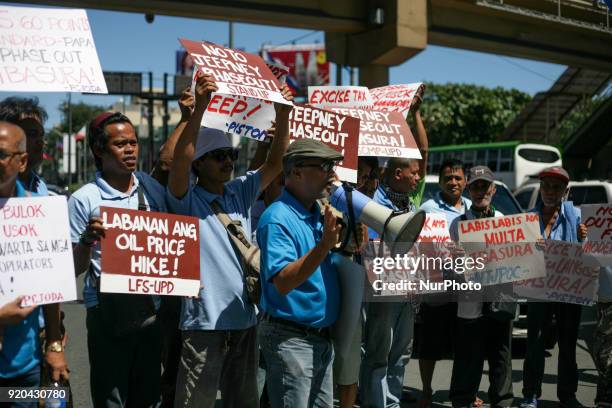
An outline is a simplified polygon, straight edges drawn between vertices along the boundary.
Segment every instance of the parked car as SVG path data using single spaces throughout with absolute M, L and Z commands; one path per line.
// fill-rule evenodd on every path
M 596 180 L 587 180 L 585 181 L 570 181 L 569 186 L 569 190 L 568 200 L 572 201 L 578 207 L 584 204 L 593 204 L 612 203 L 612 183 L 608 181 Z M 539 182 L 533 182 L 520 187 L 515 191 L 514 196 L 522 208 L 526 210 L 533 208 L 537 204 L 540 199 L 539 188 Z

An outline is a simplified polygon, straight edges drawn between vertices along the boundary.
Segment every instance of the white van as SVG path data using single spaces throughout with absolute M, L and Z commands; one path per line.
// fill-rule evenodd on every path
M 569 185 L 570 191 L 569 190 L 568 200 L 573 202 L 575 206 L 579 207 L 584 204 L 597 204 L 612 203 L 612 183 L 608 181 L 594 180 L 587 180 L 585 181 L 570 181 Z M 527 211 L 535 206 L 540 198 L 539 189 L 540 187 L 539 182 L 535 182 L 523 185 L 514 192 L 514 196 L 522 208 Z

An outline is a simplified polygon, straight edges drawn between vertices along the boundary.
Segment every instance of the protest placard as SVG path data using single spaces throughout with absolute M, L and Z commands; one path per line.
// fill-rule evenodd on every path
M 444 277 L 443 274 L 443 269 L 444 260 L 450 258 L 451 254 L 447 244 L 451 242 L 447 220 L 445 214 L 433 213 L 427 213 L 424 225 L 417 240 L 416 248 L 419 255 L 421 255 L 432 260 L 441 260 L 438 262 L 425 262 L 423 266 L 417 267 L 415 271 L 418 278 L 423 281 L 436 282 L 442 282 Z M 420 293 L 428 293 L 437 291 L 426 290 L 419 288 Z
M 65 9 L 14 7 L 1 5 L 0 10 L 0 90 L 14 92 L 74 92 L 107 93 L 106 85 L 97 54 L 86 12 L 81 9 Z
M 266 61 L 266 64 L 271 71 L 281 84 L 285 84 L 286 82 L 287 77 L 289 73 L 289 68 L 284 65 L 280 63 L 270 61 Z
M 266 138 L 268 129 L 272 126 L 272 122 L 275 117 L 275 111 L 273 102 L 263 100 L 254 98 L 216 93 L 212 93 L 211 99 L 203 116 L 201 124 L 204 126 L 260 141 L 262 141 Z
M 360 156 L 397 157 L 422 159 L 421 155 L 415 140 L 408 125 L 400 113 L 396 112 L 385 112 L 347 108 L 341 108 L 333 107 L 328 110 L 361 119 L 360 120 L 359 147 L 358 154 Z
M 320 108 L 327 109 L 333 107 L 372 109 L 372 99 L 368 88 L 359 86 L 310 86 L 308 89 L 308 100 L 310 105 Z
M 583 246 L 585 252 L 592 254 L 599 260 L 602 266 L 608 266 L 612 265 L 612 205 L 608 204 L 586 204 L 581 206 L 582 219 L 587 228 L 587 239 Z
M 196 296 L 200 290 L 199 223 L 198 218 L 161 213 L 113 208 L 109 207 L 101 207 L 101 216 L 106 229 L 105 237 L 101 241 L 102 262 L 101 267 L 101 292 L 188 296 Z
M 76 300 L 76 286 L 66 198 L 61 196 L 53 197 L 37 197 L 0 199 L 0 306 L 14 300 L 19 296 L 24 296 L 23 306 L 46 304 Z
M 352 117 L 339 114 L 305 105 L 295 105 L 289 117 L 289 133 L 291 140 L 302 139 L 311 139 L 320 141 L 343 154 L 344 158 L 339 164 L 336 170 L 338 176 L 341 180 L 357 183 L 357 155 L 359 136 L 359 120 Z
M 593 305 L 597 299 L 599 275 L 600 266 L 596 259 L 583 251 L 581 244 L 552 240 L 545 240 L 545 250 L 546 276 L 514 282 L 514 292 L 519 296 L 526 298 L 584 305 Z
M 184 39 L 179 40 L 190 55 L 196 65 L 203 73 L 212 75 L 218 87 L 218 92 L 224 94 L 256 98 L 291 105 L 282 95 L 280 91 L 282 85 L 260 56 L 220 46 L 210 42 L 197 42 Z
M 470 259 L 484 259 L 484 268 L 479 270 L 475 268 L 466 268 L 465 275 L 466 281 L 478 282 L 484 286 L 511 282 L 543 276 L 546 274 L 543 251 L 536 246 L 536 242 L 541 238 L 538 215 L 534 213 L 523 213 L 508 216 L 460 221 L 458 225 L 459 241 Z
M 414 83 L 410 84 L 405 84 L 391 85 L 370 89 L 370 93 L 373 101 L 373 109 L 381 111 L 391 111 L 401 113 L 403 117 L 406 117 L 409 112 L 414 100 L 415 95 L 423 92 L 425 88 L 424 83 Z

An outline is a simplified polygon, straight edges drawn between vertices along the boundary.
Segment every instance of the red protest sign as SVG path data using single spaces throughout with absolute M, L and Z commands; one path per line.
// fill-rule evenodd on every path
M 357 155 L 359 136 L 359 120 L 355 118 L 316 108 L 306 105 L 296 105 L 291 112 L 289 120 L 289 132 L 291 140 L 304 138 L 318 140 L 340 152 L 344 155 L 344 159 L 339 165 L 336 171 L 340 179 L 350 182 L 357 183 Z
M 199 222 L 198 218 L 153 212 L 101 207 L 101 216 L 106 229 L 105 237 L 101 243 L 102 259 L 101 292 L 189 296 L 196 296 L 200 288 L 199 230 Z
M 308 89 L 308 97 L 310 105 L 321 108 L 337 107 L 350 108 L 371 109 L 373 104 L 368 87 L 354 86 L 310 86 Z
M 355 117 L 360 119 L 360 131 L 358 156 L 400 157 L 422 159 L 421 155 L 410 129 L 402 115 L 397 112 L 385 112 L 347 108 L 331 107 L 330 110 L 338 113 Z
M 414 83 L 410 84 L 390 85 L 376 88 L 369 90 L 373 101 L 374 109 L 382 111 L 387 111 L 400 112 L 405 118 L 414 102 L 416 94 L 422 94 L 425 88 L 424 83 Z
M 197 42 L 184 39 L 180 39 L 181 43 L 191 56 L 195 64 L 202 72 L 213 76 L 218 86 L 219 93 L 256 98 L 291 105 L 280 93 L 281 85 L 277 78 L 271 71 L 260 56 L 220 46 L 210 42 Z

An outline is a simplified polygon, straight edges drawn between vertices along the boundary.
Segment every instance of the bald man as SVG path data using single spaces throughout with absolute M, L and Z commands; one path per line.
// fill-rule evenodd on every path
M 33 313 L 38 307 L 20 308 L 22 299 L 18 298 L 0 308 L 0 329 L 3 333 L 2 348 L 0 352 L 0 387 L 38 387 L 40 383 L 41 348 L 39 342 L 39 324 L 38 313 Z M 28 156 L 26 149 L 26 136 L 23 130 L 17 125 L 0 121 L 0 198 L 23 197 L 35 195 L 28 193 L 18 179 L 19 174 L 27 170 Z M 50 364 L 53 379 L 68 378 L 68 374 L 63 351 L 57 352 L 48 349 L 44 357 Z M 59 331 L 59 316 L 52 321 L 46 320 L 48 335 L 47 344 L 62 340 Z M 31 406 L 26 403 L 21 403 L 20 407 Z M 31 404 L 32 408 L 37 406 L 36 402 Z

